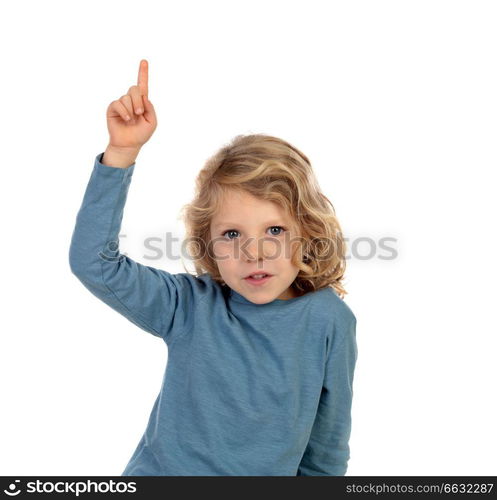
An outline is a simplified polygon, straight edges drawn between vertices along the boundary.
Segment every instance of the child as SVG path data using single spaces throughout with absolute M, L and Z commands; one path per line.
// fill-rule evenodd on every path
M 184 218 L 198 276 L 187 273 L 174 274 L 138 263 L 119 252 L 119 233 L 126 199 L 139 150 L 153 134 L 157 124 L 154 107 L 148 99 L 148 62 L 141 60 L 137 85 L 106 109 L 110 140 L 105 152 L 97 155 L 73 232 L 69 254 L 71 270 L 90 292 L 145 331 L 163 339 L 169 351 L 163 384 L 151 412 L 147 427 L 122 475 L 207 476 L 273 476 L 346 475 L 351 427 L 352 386 L 357 353 L 355 316 L 342 299 L 346 293 L 341 284 L 345 267 L 342 234 L 331 203 L 320 191 L 307 156 L 283 140 L 263 134 L 239 136 L 211 157 L 198 176 L 194 201 L 185 206 Z M 266 278 L 248 277 L 255 274 L 267 274 Z

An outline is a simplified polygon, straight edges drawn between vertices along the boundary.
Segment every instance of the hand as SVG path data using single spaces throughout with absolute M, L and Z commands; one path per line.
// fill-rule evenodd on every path
M 110 135 L 109 146 L 121 150 L 138 151 L 151 137 L 157 126 L 157 121 L 155 111 L 152 104 L 148 99 L 148 62 L 144 58 L 140 63 L 138 75 L 138 84 L 130 87 L 127 94 L 123 96 L 109 105 L 106 112 L 108 130 Z M 129 116 L 129 121 L 125 118 Z

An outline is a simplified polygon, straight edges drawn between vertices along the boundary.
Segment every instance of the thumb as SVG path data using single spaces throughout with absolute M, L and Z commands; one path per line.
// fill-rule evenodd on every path
M 156 116 L 154 108 L 152 104 L 146 95 L 143 95 L 144 108 L 144 118 L 148 121 L 152 121 L 150 120 L 156 121 Z

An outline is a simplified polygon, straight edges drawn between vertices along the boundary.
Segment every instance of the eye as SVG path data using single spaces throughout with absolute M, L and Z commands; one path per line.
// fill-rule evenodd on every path
M 285 229 L 283 227 L 279 226 L 273 226 L 270 228 L 268 229 L 273 229 L 275 228 L 281 230 L 281 232 L 279 232 L 276 234 L 273 233 L 272 235 L 275 236 L 277 236 L 281 234 Z
M 236 233 L 239 231 L 233 230 L 228 230 L 226 231 L 221 235 L 224 236 L 229 233 Z M 229 241 L 230 240 L 233 239 L 228 237 Z

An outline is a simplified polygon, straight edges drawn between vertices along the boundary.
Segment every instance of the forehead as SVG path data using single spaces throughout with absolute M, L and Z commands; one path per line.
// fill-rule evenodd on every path
M 290 220 L 283 209 L 277 203 L 267 200 L 262 200 L 253 196 L 249 193 L 242 191 L 230 190 L 224 193 L 220 201 L 218 211 L 213 217 L 211 223 L 214 226 L 232 223 L 233 224 L 243 224 L 243 222 L 254 221 L 289 224 Z

